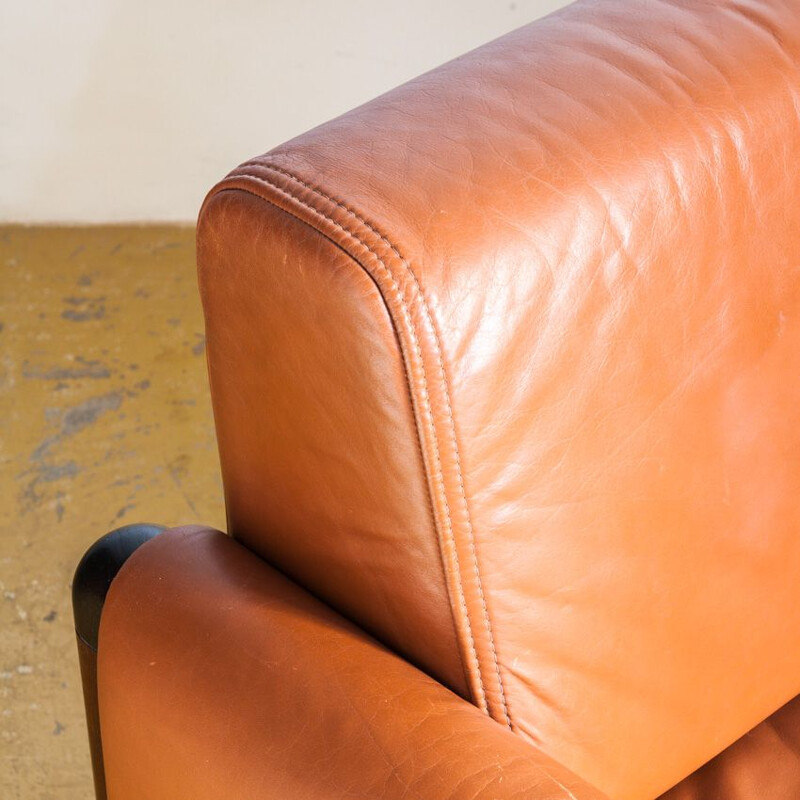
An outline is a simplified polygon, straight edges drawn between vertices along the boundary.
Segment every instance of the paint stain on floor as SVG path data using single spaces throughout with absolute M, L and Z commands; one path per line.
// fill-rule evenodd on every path
M 193 228 L 164 226 L 71 228 L 5 226 L 0 231 L 0 796 L 6 800 L 90 800 L 93 792 L 69 596 L 72 573 L 83 551 L 99 536 L 119 525 L 141 521 L 174 525 L 198 521 L 224 529 L 224 508 L 206 374 L 202 317 L 195 279 Z

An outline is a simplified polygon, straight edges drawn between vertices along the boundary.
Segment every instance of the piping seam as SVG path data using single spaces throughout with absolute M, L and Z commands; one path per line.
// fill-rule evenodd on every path
M 513 727 L 504 690 L 503 682 L 492 631 L 491 623 L 479 568 L 474 530 L 464 484 L 454 417 L 450 396 L 450 387 L 444 367 L 443 353 L 438 333 L 418 277 L 408 261 L 388 238 L 358 213 L 347 205 L 281 167 L 261 162 L 246 162 L 243 167 L 255 167 L 273 171 L 286 177 L 345 211 L 361 223 L 391 249 L 414 282 L 421 305 L 432 331 L 454 450 L 457 479 L 466 519 L 471 559 L 486 629 L 489 649 L 497 676 L 499 693 L 505 722 L 508 727 Z M 427 375 L 417 333 L 400 287 L 393 273 L 382 258 L 362 239 L 326 214 L 265 178 L 247 173 L 239 173 L 239 175 L 262 182 L 316 213 L 354 240 L 372 254 L 387 274 L 398 297 L 407 324 L 412 335 L 414 349 L 419 360 L 423 383 L 422 389 L 428 413 L 433 417 L 433 410 L 427 386 Z M 455 564 L 459 574 L 460 603 L 467 625 L 473 657 L 478 668 L 478 678 L 485 700 L 485 691 L 480 673 L 480 662 L 471 628 L 464 590 L 461 584 L 459 560 L 456 547 L 453 551 Z M 445 477 L 434 426 L 434 438 L 436 463 L 442 482 Z M 442 493 L 451 536 L 454 529 L 446 492 Z M 236 179 L 236 174 L 229 176 Z

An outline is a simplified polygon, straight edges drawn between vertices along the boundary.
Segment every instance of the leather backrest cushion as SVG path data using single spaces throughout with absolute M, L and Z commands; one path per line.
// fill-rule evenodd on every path
M 645 800 L 669 788 L 800 692 L 800 224 L 796 202 L 800 192 L 800 7 L 795 0 L 601 0 L 578 3 L 491 43 L 242 166 L 215 188 L 200 218 L 199 253 L 212 382 L 232 532 L 332 603 L 612 797 Z
M 207 320 L 207 349 L 230 532 L 363 627 L 463 695 L 468 693 L 446 587 L 410 394 L 391 320 L 376 285 L 353 259 L 306 224 L 273 205 L 238 189 L 216 193 L 205 209 L 198 236 L 198 259 Z

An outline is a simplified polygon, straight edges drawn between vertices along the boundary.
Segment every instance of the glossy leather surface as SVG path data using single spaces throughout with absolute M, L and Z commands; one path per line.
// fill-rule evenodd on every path
M 800 692 L 800 382 L 800 240 L 799 195 L 800 5 L 794 0 L 600 0 L 580 3 L 464 56 L 239 168 L 212 193 L 199 222 L 200 266 L 208 319 L 211 374 L 233 534 L 456 689 L 465 685 L 473 702 L 618 800 L 651 799 L 696 769 Z M 275 317 L 275 300 L 298 295 L 296 318 Z M 363 429 L 347 420 L 364 408 Z M 329 291 L 344 310 L 320 302 Z M 298 379 L 310 388 L 298 402 Z M 270 467 L 277 452 L 284 474 Z
M 422 457 L 415 433 L 412 404 L 389 315 L 374 283 L 350 257 L 303 223 L 243 191 L 220 192 L 208 204 L 198 231 L 198 263 L 206 314 L 207 353 L 225 487 L 229 530 L 239 539 L 351 619 L 464 696 L 467 692 L 429 500 Z
M 662 796 L 659 800 L 790 800 L 800 797 L 800 698 L 796 698 L 776 712 L 710 762 Z
M 381 646 L 225 535 L 201 527 L 168 531 L 137 550 L 112 585 L 101 621 L 99 661 L 101 722 L 110 800 L 253 800 L 257 798 L 336 800 L 347 797 L 391 800 L 603 800 L 602 795 L 467 703 Z

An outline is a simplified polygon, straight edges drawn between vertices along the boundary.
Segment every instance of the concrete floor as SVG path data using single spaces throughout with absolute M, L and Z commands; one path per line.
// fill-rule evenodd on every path
M 224 527 L 224 510 L 206 376 L 202 318 L 195 280 L 193 228 L 159 227 L 46 228 L 0 227 L 0 596 L 0 798 L 8 800 L 89 800 L 93 794 L 69 596 L 72 572 L 85 548 L 103 533 L 126 522 L 147 521 L 172 525 L 196 521 Z

